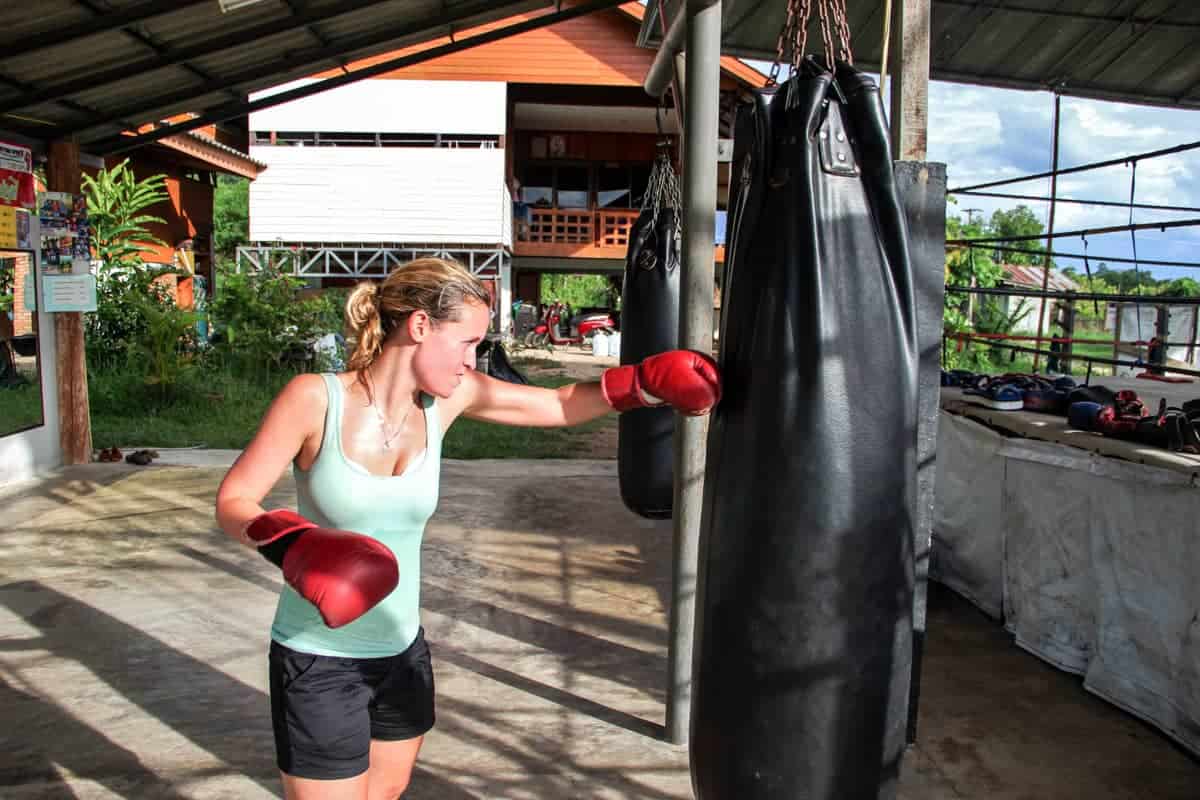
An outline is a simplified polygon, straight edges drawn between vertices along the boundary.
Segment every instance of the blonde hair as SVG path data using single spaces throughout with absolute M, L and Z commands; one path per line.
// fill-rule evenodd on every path
M 388 335 L 415 311 L 424 311 L 435 323 L 458 320 L 463 303 L 474 302 L 490 305 L 490 295 L 484 284 L 463 265 L 453 260 L 429 257 L 417 259 L 393 271 L 381 282 L 361 282 L 347 298 L 345 315 L 347 339 L 353 343 L 353 350 L 348 362 L 348 370 L 361 372 L 370 366 L 378 356 Z

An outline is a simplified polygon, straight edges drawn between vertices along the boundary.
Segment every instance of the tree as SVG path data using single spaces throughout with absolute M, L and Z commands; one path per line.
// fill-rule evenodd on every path
M 608 307 L 611 303 L 610 283 L 604 275 L 582 275 L 544 274 L 541 279 L 541 296 L 544 303 L 559 300 L 565 302 L 573 309 L 585 307 Z
M 110 169 L 101 169 L 94 178 L 84 173 L 82 180 L 91 225 L 94 256 L 100 263 L 97 272 L 97 310 L 85 316 L 87 357 L 93 366 L 110 366 L 124 362 L 146 338 L 149 322 L 145 311 L 147 303 L 174 308 L 174 300 L 161 284 L 154 283 L 158 274 L 148 270 L 142 256 L 153 245 L 165 244 L 145 226 L 154 223 L 164 223 L 164 219 L 142 212 L 167 198 L 164 175 L 157 174 L 138 181 L 125 160 Z
M 1044 226 L 1027 206 L 1019 205 L 1011 210 L 998 210 L 993 213 L 987 233 L 993 238 L 1008 237 L 1035 236 L 1044 234 Z M 1044 254 L 1047 248 L 1041 240 L 1029 240 L 1002 244 L 1025 250 L 1035 250 L 1040 254 L 1004 252 L 1001 260 L 1005 263 L 1040 266 L 1045 264 L 1046 258 Z
M 141 213 L 152 206 L 169 199 L 165 186 L 165 175 L 157 174 L 138 181 L 125 159 L 111 169 L 101 169 L 94 178 L 86 174 L 82 175 L 83 191 L 86 197 L 95 257 L 102 262 L 102 269 L 139 268 L 144 264 L 141 254 L 150 249 L 150 245 L 165 245 L 163 241 L 151 233 L 146 226 L 152 223 L 166 223 L 162 217 Z
M 1116 290 L 1119 294 L 1138 294 L 1139 287 L 1144 290 L 1140 294 L 1153 294 L 1157 293 L 1160 282 L 1147 272 L 1133 269 L 1119 270 L 1110 269 L 1107 264 L 1101 263 L 1093 272 L 1094 277 L 1102 279 Z
M 1200 297 L 1200 283 L 1191 278 L 1179 278 L 1165 283 L 1160 290 L 1160 295 L 1172 297 Z
M 248 180 L 228 175 L 220 175 L 214 194 L 213 220 L 214 224 L 213 241 L 214 251 L 219 262 L 232 262 L 236 257 L 236 248 L 249 240 Z

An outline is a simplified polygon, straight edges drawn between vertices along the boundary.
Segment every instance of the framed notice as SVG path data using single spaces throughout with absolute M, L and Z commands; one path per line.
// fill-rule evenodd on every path
M 73 274 L 57 275 L 45 274 L 42 279 L 42 291 L 43 310 L 47 312 L 86 312 L 95 311 L 97 307 L 96 280 L 92 274 Z

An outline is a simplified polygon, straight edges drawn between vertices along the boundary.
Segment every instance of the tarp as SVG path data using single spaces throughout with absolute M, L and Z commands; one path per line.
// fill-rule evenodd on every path
M 1200 755 L 1200 546 L 1196 520 L 1200 518 L 1200 491 L 1192 475 L 1120 461 L 1059 444 L 1007 438 L 976 422 L 943 411 L 938 426 L 938 500 L 934 523 L 932 575 L 994 617 L 1001 615 L 1017 644 L 1057 667 L 1083 676 L 1085 688 L 1155 725 L 1193 753 Z

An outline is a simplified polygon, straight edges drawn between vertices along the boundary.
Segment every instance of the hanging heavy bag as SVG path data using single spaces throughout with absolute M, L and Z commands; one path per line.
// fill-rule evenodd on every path
M 486 340 L 477 345 L 476 352 L 477 368 L 489 376 L 512 383 L 526 385 L 530 382 L 523 374 L 512 365 L 503 346 L 499 341 Z
M 679 225 L 676 211 L 678 192 L 676 180 L 670 160 L 661 155 L 653 170 L 647 195 L 648 207 L 644 208 L 630 231 L 622 291 L 620 364 L 638 364 L 647 356 L 678 348 L 679 280 Z M 642 408 L 622 414 L 618 422 L 618 466 L 620 493 L 624 504 L 633 512 L 650 519 L 662 519 L 671 517 L 673 499 L 674 413 L 670 408 Z
M 767 105 L 761 97 L 751 113 L 770 116 L 738 128 L 738 136 L 753 136 L 746 204 L 739 213 L 734 260 L 728 264 L 720 358 L 725 394 L 711 416 L 701 530 L 690 745 L 694 789 L 699 800 L 877 800 L 895 797 L 905 734 L 912 647 L 912 528 L 915 511 L 917 372 L 914 305 L 904 217 L 894 185 L 886 122 L 874 83 L 848 66 L 834 77 L 807 59 Z

